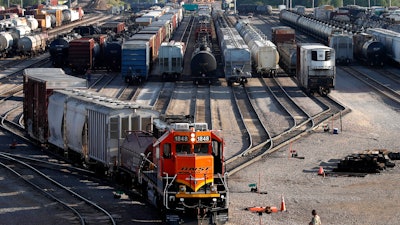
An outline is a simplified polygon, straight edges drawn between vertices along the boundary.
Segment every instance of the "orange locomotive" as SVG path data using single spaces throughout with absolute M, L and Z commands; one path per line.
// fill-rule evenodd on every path
M 206 123 L 176 123 L 168 125 L 157 121 L 156 131 L 162 130 L 159 135 L 141 131 L 137 132 L 130 132 L 127 136 L 120 149 L 121 167 L 132 175 L 135 183 L 139 185 L 141 192 L 152 204 L 161 209 L 164 214 L 167 222 L 175 223 L 177 220 L 181 221 L 183 217 L 197 215 L 197 219 L 205 222 L 205 218 L 212 224 L 224 224 L 228 219 L 228 189 L 224 167 L 224 160 L 223 156 L 224 146 L 223 140 L 215 131 L 209 130 Z

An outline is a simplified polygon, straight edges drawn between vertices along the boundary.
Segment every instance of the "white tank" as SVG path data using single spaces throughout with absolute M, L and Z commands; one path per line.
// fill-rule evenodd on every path
M 17 26 L 14 28 L 17 33 L 20 36 L 18 37 L 22 37 L 31 33 L 31 31 L 30 27 L 27 26 L 27 25 L 23 25 L 21 26 Z
M 38 25 L 39 25 L 37 20 L 35 19 L 33 15 L 28 15 L 26 16 L 27 24 L 31 29 L 31 30 L 35 30 L 38 29 Z
M 20 26 L 27 25 L 27 21 L 26 18 L 22 17 L 17 17 L 19 18 L 15 18 L 11 20 L 14 25 L 16 26 Z
M 8 49 L 12 47 L 14 43 L 14 40 L 12 36 L 9 32 L 1 32 L 0 35 L 0 51 L 2 51 Z

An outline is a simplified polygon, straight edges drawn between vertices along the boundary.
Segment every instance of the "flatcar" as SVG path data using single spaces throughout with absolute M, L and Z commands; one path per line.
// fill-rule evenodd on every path
M 276 45 L 266 38 L 265 34 L 255 27 L 247 20 L 238 20 L 235 26 L 247 44 L 251 51 L 252 59 L 252 64 L 254 69 L 256 73 L 262 76 L 272 76 L 276 75 L 276 71 L 279 61 L 279 54 L 277 50 Z
M 329 94 L 331 89 L 335 87 L 336 74 L 335 55 L 335 49 L 325 46 L 321 44 L 307 43 L 301 43 L 297 45 L 297 56 L 296 73 L 297 81 L 300 87 L 308 94 L 318 93 L 323 96 Z
M 216 16 L 217 20 L 216 24 L 217 34 L 220 44 L 222 55 L 223 62 L 224 66 L 223 70 L 224 70 L 225 77 L 229 85 L 236 83 L 242 84 L 247 83 L 248 78 L 252 77 L 252 65 L 251 52 L 248 46 L 238 32 L 235 27 L 230 27 L 224 15 L 219 12 Z
M 216 131 L 209 130 L 206 123 L 174 123 L 164 126 L 161 121 L 154 121 L 155 126 L 163 127 L 159 130 L 155 128 L 153 133 L 138 131 L 128 132 L 126 137 L 121 147 L 121 169 L 128 173 L 134 181 L 139 187 L 144 197 L 156 207 L 163 210 L 164 217 L 167 224 L 176 224 L 183 221 L 185 217 L 192 217 L 197 218 L 198 222 L 210 224 L 224 224 L 228 219 L 228 211 L 229 195 L 226 176 L 224 169 L 224 141 Z

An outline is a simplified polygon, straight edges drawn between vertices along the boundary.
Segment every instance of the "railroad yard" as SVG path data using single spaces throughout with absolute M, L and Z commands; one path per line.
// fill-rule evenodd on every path
M 198 79 L 190 76 L 190 56 L 182 56 L 184 65 L 180 79 L 169 81 L 159 73 L 160 64 L 154 65 L 146 80 L 139 79 L 139 84 L 127 84 L 137 78 L 127 76 L 144 71 L 131 71 L 130 66 L 138 66 L 138 60 L 121 63 L 121 72 L 97 67 L 90 71 L 90 78 L 85 71 L 76 71 L 66 67 L 66 73 L 74 76 L 62 82 L 78 86 L 81 90 L 73 94 L 56 90 L 46 103 L 39 103 L 53 109 L 57 113 L 41 114 L 51 118 L 47 127 L 34 120 L 34 136 L 30 127 L 21 127 L 28 114 L 22 106 L 37 101 L 31 96 L 24 96 L 22 83 L 36 82 L 37 74 L 22 75 L 25 68 L 54 68 L 48 52 L 33 58 L 7 58 L 0 61 L 2 129 L 0 133 L 0 164 L 11 166 L 14 172 L 2 166 L 0 180 L 0 217 L 5 224 L 163 224 L 157 209 L 139 195 L 140 189 L 129 190 L 116 182 L 122 177 L 114 176 L 104 178 L 105 171 L 98 168 L 96 163 L 88 163 L 81 167 L 64 158 L 73 154 L 62 149 L 66 146 L 85 145 L 79 141 L 80 134 L 92 127 L 82 125 L 80 114 L 67 114 L 70 110 L 60 110 L 55 99 L 64 99 L 65 107 L 77 106 L 76 113 L 82 110 L 81 103 L 73 102 L 74 95 L 87 98 L 94 102 L 107 105 L 98 108 L 119 113 L 129 117 L 128 125 L 115 124 L 125 130 L 148 129 L 154 115 L 191 115 L 196 123 L 206 123 L 213 132 L 224 138 L 225 146 L 223 160 L 229 194 L 229 216 L 228 225 L 257 224 L 308 224 L 311 220 L 311 210 L 316 208 L 323 224 L 347 225 L 352 224 L 381 225 L 398 224 L 400 193 L 400 169 L 399 160 L 384 158 L 370 160 L 381 169 L 370 174 L 363 171 L 337 171 L 339 164 L 352 155 L 371 150 L 366 156 L 361 156 L 349 162 L 355 164 L 378 155 L 378 150 L 400 153 L 400 67 L 397 62 L 387 63 L 382 67 L 373 67 L 356 60 L 348 65 L 335 65 L 334 89 L 310 96 L 311 88 L 298 86 L 297 77 L 288 74 L 278 66 L 275 70 L 268 67 L 267 75 L 229 79 L 236 75 L 221 75 L 232 68 L 223 65 L 227 57 L 218 45 L 217 35 L 230 33 L 222 30 L 232 22 L 232 16 L 224 22 L 224 16 L 218 19 L 220 28 L 202 36 L 200 30 L 190 26 L 195 20 L 186 14 L 171 41 L 185 42 L 186 55 L 197 51 L 209 56 L 211 51 L 217 67 L 200 68 L 207 79 Z M 290 18 L 283 24 L 278 14 L 253 16 L 246 19 L 271 40 L 272 27 L 287 25 Z M 52 150 L 47 143 L 37 144 L 43 127 L 56 137 L 66 135 L 58 140 L 50 140 L 51 144 L 58 146 L 61 151 Z M 121 138 L 116 142 L 99 138 L 106 133 L 99 130 L 97 139 L 105 142 L 98 149 L 105 148 L 114 154 L 124 140 Z M 296 30 L 296 41 L 306 43 L 320 42 L 305 29 L 301 32 Z M 247 208 L 275 206 L 279 212 L 258 214 Z M 55 181 L 50 181 L 11 158 L 27 162 Z M 96 157 L 115 167 L 118 160 L 110 156 L 105 157 L 97 153 Z M 76 123 L 71 130 L 53 131 L 69 122 Z M 82 152 L 81 161 L 92 156 L 89 149 Z M 200 222 L 186 221 L 181 224 L 207 224 Z M 353 166 L 358 169 L 364 170 L 368 167 Z M 91 18 L 98 21 L 101 15 Z M 280 211 L 283 204 L 287 210 Z M 126 45 L 127 52 L 133 50 Z M 130 43 L 142 43 L 138 40 Z M 94 129 L 104 129 L 100 126 Z

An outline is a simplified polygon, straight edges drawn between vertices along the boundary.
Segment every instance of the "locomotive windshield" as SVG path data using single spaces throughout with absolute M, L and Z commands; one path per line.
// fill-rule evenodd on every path
M 194 147 L 194 153 L 208 153 L 208 145 L 210 145 L 206 143 L 203 143 L 199 144 L 195 144 Z
M 178 153 L 182 153 L 186 154 L 190 153 L 191 146 L 192 145 L 188 144 L 184 143 L 186 144 L 176 144 L 176 152 Z

